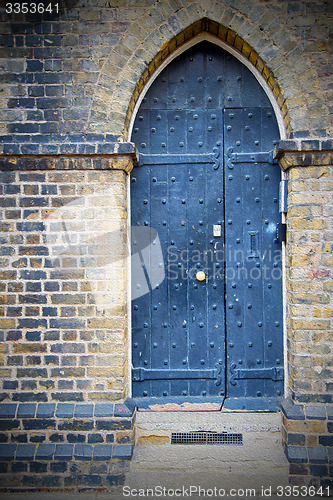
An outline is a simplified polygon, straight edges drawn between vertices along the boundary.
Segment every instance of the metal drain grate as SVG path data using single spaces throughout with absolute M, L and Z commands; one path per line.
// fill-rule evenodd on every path
M 173 432 L 171 435 L 171 444 L 206 444 L 235 445 L 243 445 L 243 435 L 239 433 L 228 433 L 224 432 L 222 433 L 202 431 L 198 431 L 194 432 Z

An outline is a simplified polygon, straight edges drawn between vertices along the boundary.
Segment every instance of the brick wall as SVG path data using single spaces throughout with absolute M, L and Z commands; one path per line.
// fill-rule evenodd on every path
M 280 159 L 281 166 L 287 171 L 288 181 L 287 244 L 286 286 L 287 292 L 288 369 L 290 394 L 293 400 L 303 403 L 332 403 L 332 370 L 331 366 L 332 352 L 332 223 L 332 206 L 331 202 L 333 157 L 331 140 L 315 141 L 308 140 L 298 141 L 281 141 L 277 149 L 277 155 Z
M 99 159 L 77 159 L 61 158 L 56 165 L 57 171 L 51 170 L 56 160 L 48 159 L 49 170 L 30 171 L 13 170 L 17 165 L 16 160 L 11 160 L 11 171 L 1 172 L 2 191 L 1 204 L 5 221 L 1 225 L 2 258 L 0 326 L 2 330 L 0 377 L 2 381 L 2 398 L 17 401 L 113 401 L 123 399 L 128 395 L 125 380 L 128 367 L 127 352 L 127 224 L 125 170 L 129 161 L 119 158 L 111 160 Z M 106 170 L 59 170 L 60 166 L 68 167 L 68 161 L 80 168 L 102 167 Z M 37 168 L 37 161 L 30 160 Z
M 2 386 L 0 412 L 0 487 L 8 489 L 14 488 L 90 488 L 112 491 L 124 484 L 127 463 L 133 453 L 135 406 L 128 398 L 128 334 L 127 327 L 128 293 L 126 288 L 128 263 L 127 226 L 127 172 L 132 168 L 134 152 L 130 145 L 122 144 L 123 151 L 127 148 L 128 155 L 119 155 L 119 145 L 109 143 L 95 144 L 88 142 L 71 144 L 71 151 L 95 151 L 96 155 L 66 156 L 4 157 L 0 159 L 1 198 L 0 203 L 3 216 L 1 235 L 0 377 Z M 97 154 L 99 149 L 108 149 L 108 157 Z
M 333 185 L 332 180 L 332 140 L 317 141 L 280 141 L 277 152 L 282 168 L 287 169 L 288 183 L 287 243 L 286 283 L 287 293 L 287 316 L 288 378 L 290 399 L 286 399 L 282 406 L 282 434 L 285 453 L 290 463 L 290 483 L 297 485 L 331 486 L 333 433 L 332 420 L 332 349 L 333 345 L 332 310 L 332 211 L 331 194 Z
M 333 175 L 332 166 L 312 166 L 307 168 L 297 167 L 289 169 L 288 182 L 289 189 L 288 238 L 288 266 L 287 270 L 289 279 L 288 302 L 289 329 L 290 333 L 289 361 L 293 377 L 291 387 L 293 398 L 304 403 L 318 402 L 323 403 L 332 403 L 332 372 L 330 366 L 332 358 L 333 339 L 332 334 L 332 320 L 333 314 L 332 291 L 332 218 L 330 202 L 333 185 Z
M 317 487 L 328 488 L 332 486 L 332 464 L 333 456 L 332 452 L 333 442 L 333 418 L 332 405 L 303 405 L 295 404 L 290 400 L 286 399 L 282 406 L 282 434 L 284 451 L 290 463 L 289 474 L 290 472 L 290 483 L 296 485 L 311 485 Z
M 135 415 L 135 406 L 129 398 L 124 404 L 37 403 L 4 404 L 0 406 L 0 487 L 7 489 L 18 488 L 29 489 L 79 489 L 94 488 L 101 490 L 114 491 L 124 483 L 129 461 L 132 456 L 134 439 L 133 426 Z

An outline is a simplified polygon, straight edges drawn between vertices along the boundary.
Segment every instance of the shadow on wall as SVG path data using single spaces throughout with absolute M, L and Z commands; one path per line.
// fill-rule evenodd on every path
M 79 265 L 86 270 L 86 277 L 90 282 L 91 290 L 97 309 L 101 312 L 112 304 L 114 292 L 113 282 L 118 281 L 123 269 L 129 267 L 128 259 L 131 259 L 132 285 L 132 300 L 149 293 L 159 285 L 165 278 L 163 255 L 158 234 L 154 228 L 149 227 L 133 226 L 128 236 L 127 246 L 123 244 L 125 236 L 120 224 L 112 214 L 112 207 L 117 206 L 116 193 L 112 185 L 96 193 L 78 198 L 54 211 L 46 214 L 45 219 L 45 232 L 43 236 L 48 247 L 52 267 L 65 268 L 67 260 L 73 258 L 79 259 Z M 109 287 L 101 293 L 99 283 L 109 283 Z M 125 247 L 128 251 L 124 256 Z

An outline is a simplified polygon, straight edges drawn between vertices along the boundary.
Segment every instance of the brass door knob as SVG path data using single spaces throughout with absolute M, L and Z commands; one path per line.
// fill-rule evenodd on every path
M 204 272 L 202 271 L 198 271 L 196 274 L 196 279 L 199 281 L 201 281 L 205 280 L 206 276 Z

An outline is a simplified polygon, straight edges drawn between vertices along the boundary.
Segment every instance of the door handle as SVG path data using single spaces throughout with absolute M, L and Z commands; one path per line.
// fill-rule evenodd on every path
M 204 272 L 202 271 L 198 271 L 196 274 L 196 279 L 199 281 L 201 281 L 205 280 L 206 276 Z

